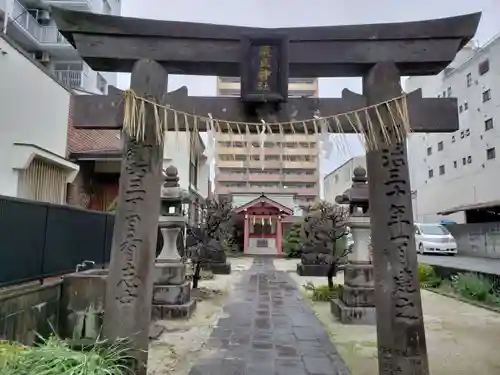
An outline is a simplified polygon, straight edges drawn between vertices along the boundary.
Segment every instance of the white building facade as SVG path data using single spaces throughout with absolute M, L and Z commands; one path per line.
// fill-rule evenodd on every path
M 65 202 L 66 184 L 72 182 L 78 172 L 79 166 L 65 159 L 67 148 L 68 110 L 72 93 L 53 78 L 43 67 L 35 63 L 12 43 L 0 36 L 0 195 L 4 195 L 61 204 Z
M 352 158 L 324 177 L 324 199 L 329 202 L 334 203 L 337 196 L 343 194 L 344 192 L 352 187 L 352 181 L 354 169 L 358 167 L 362 167 L 366 169 L 366 155 L 361 155 Z
M 101 73 L 93 71 L 79 56 L 77 52 L 70 44 L 58 31 L 56 25 L 49 12 L 50 6 L 56 6 L 75 10 L 116 15 L 121 15 L 121 0 L 39 0 L 35 1 L 25 0 L 0 0 L 0 25 L 7 35 L 29 54 L 50 70 L 59 81 L 65 85 L 83 93 L 107 94 L 107 85 L 117 85 L 117 73 Z
M 456 97 L 458 101 L 460 126 L 459 130 L 453 133 L 433 134 L 411 134 L 408 147 L 413 202 L 414 220 L 420 222 L 435 222 L 444 218 L 460 223 L 466 222 L 467 209 L 499 205 L 494 202 L 500 200 L 500 163 L 495 151 L 500 149 L 500 36 L 483 47 L 466 46 L 448 68 L 437 76 L 408 78 L 405 85 L 406 93 L 421 87 L 424 97 Z

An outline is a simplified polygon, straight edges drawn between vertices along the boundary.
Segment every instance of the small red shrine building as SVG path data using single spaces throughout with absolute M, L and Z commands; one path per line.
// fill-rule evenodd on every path
M 256 255 L 280 255 L 283 251 L 283 221 L 285 218 L 293 215 L 293 210 L 263 195 L 235 209 L 236 213 L 244 217 L 244 253 Z

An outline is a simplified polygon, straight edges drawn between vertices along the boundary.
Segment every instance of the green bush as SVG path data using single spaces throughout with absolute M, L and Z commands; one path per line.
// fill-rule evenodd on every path
M 334 285 L 334 288 L 330 290 L 328 285 L 324 285 L 316 286 L 310 281 L 303 285 L 303 286 L 306 291 L 311 292 L 311 299 L 314 301 L 330 301 L 338 296 L 339 289 L 339 285 Z
M 283 245 L 285 254 L 289 258 L 300 258 L 302 254 L 303 241 L 302 234 L 302 223 L 295 223 L 288 231 L 285 236 Z
M 441 286 L 442 280 L 436 273 L 433 267 L 429 265 L 418 263 L 418 272 L 420 284 L 422 288 L 435 288 Z
M 16 344 L 5 342 L 0 342 L 0 375 L 60 375 L 64 374 L 79 375 L 124 375 L 128 372 L 125 364 L 130 358 L 125 355 L 125 349 L 118 346 L 109 346 L 106 348 L 97 343 L 92 347 L 85 351 L 72 350 L 67 343 L 56 337 L 51 337 L 38 346 L 28 347 Z
M 484 276 L 478 274 L 470 273 L 463 274 L 459 274 L 452 277 L 452 284 L 453 288 L 457 293 L 463 297 L 472 299 L 478 301 L 482 301 L 487 302 L 492 300 L 496 295 L 493 289 L 493 284 L 491 280 Z

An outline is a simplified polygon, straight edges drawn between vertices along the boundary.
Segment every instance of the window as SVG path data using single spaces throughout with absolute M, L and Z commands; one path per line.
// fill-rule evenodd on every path
M 489 65 L 489 59 L 485 60 L 480 63 L 479 62 L 478 70 L 480 75 L 482 75 L 486 74 L 489 70 L 490 66 Z
M 428 176 L 429 178 L 433 178 L 433 169 L 429 169 L 431 170 L 428 170 Z
M 439 166 L 439 173 L 440 175 L 444 175 L 445 173 L 445 167 L 446 166 L 443 165 Z
M 467 164 L 467 160 L 464 156 L 464 158 L 462 158 L 463 165 L 466 165 Z
M 482 95 L 483 102 L 486 102 L 490 100 L 491 98 L 491 90 L 489 89 L 485 91 L 484 91 Z
M 496 154 L 495 147 L 493 147 L 486 150 L 487 160 L 491 160 L 496 158 Z
M 438 142 L 438 151 L 442 151 L 444 147 L 444 145 L 443 141 L 439 141 L 441 142 Z
M 452 138 L 452 142 L 453 144 L 456 140 L 455 136 L 453 134 Z
M 427 155 L 431 155 L 432 153 L 432 147 L 428 147 L 427 150 Z
M 467 158 L 467 163 L 470 164 L 472 163 L 472 158 L 473 157 L 469 156 Z
M 468 102 L 464 102 L 464 111 L 467 111 L 468 109 Z
M 447 89 L 447 96 L 450 97 L 451 97 L 452 93 L 452 89 L 453 88 L 449 87 Z
M 457 161 L 455 161 L 453 162 L 454 168 L 457 168 Z
M 465 132 L 465 136 L 470 136 L 470 129 L 466 129 Z
M 493 129 L 493 120 L 492 118 L 485 120 L 485 131 L 487 131 Z
M 472 83 L 472 73 L 468 73 L 467 76 L 467 87 L 471 87 Z
M 461 131 L 460 136 L 462 140 L 465 136 L 465 135 L 464 131 Z

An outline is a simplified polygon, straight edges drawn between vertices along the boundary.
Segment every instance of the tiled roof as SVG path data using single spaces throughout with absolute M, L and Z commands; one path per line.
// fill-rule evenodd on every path
M 122 141 L 120 138 L 120 130 L 109 130 L 93 129 L 89 130 L 85 129 L 76 129 L 73 127 L 72 110 L 72 102 L 70 108 L 68 122 L 68 153 L 77 153 L 103 151 L 116 151 L 122 149 Z

